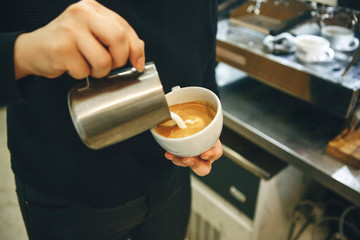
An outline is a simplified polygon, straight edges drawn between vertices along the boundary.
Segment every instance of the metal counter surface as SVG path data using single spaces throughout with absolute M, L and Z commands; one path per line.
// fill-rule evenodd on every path
M 345 120 L 318 107 L 293 97 L 246 76 L 244 76 L 234 81 L 225 84 L 220 87 L 220 94 L 224 112 L 224 124 L 237 133 L 284 161 L 297 167 L 326 187 L 342 196 L 355 204 L 360 205 L 360 171 L 347 166 L 338 160 L 326 154 L 325 149 L 328 141 L 337 135 L 341 130 L 344 124 Z M 217 72 L 217 78 L 221 77 L 221 73 Z

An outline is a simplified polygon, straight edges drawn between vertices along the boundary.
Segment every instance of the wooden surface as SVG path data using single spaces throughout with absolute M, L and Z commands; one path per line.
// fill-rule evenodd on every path
M 303 21 L 311 17 L 310 8 L 306 3 L 293 0 L 288 1 L 279 3 L 277 0 L 268 0 L 261 2 L 261 5 L 256 5 L 255 1 L 249 1 L 243 4 L 231 11 L 230 16 L 230 22 L 237 24 L 246 28 L 249 28 L 266 34 L 277 35 L 284 31 L 286 31 L 290 28 Z
M 306 3 L 294 0 L 290 0 L 279 4 L 275 4 L 276 0 L 270 0 L 261 3 L 260 12 L 261 15 L 276 19 L 282 21 L 290 19 L 302 13 L 307 10 L 311 10 L 309 6 Z M 249 1 L 236 8 L 230 13 L 230 18 L 234 18 L 251 14 L 247 10 L 250 5 L 255 5 L 255 1 Z
M 349 131 L 349 129 L 345 129 L 345 130 L 327 144 L 326 153 L 330 155 L 335 157 L 346 164 L 352 166 L 356 168 L 360 168 L 360 128 L 355 131 Z

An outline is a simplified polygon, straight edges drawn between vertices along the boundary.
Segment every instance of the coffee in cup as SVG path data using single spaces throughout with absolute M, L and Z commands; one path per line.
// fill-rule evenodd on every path
M 216 114 L 215 110 L 206 102 L 193 101 L 189 102 L 178 104 L 173 105 L 169 107 L 170 111 L 178 115 L 182 119 L 186 126 L 186 128 L 181 128 L 177 126 L 174 120 L 169 120 L 156 126 L 153 130 L 162 136 L 169 138 L 184 138 L 199 132 L 211 123 L 214 118 Z
M 150 130 L 154 138 L 162 148 L 175 155 L 181 157 L 191 157 L 198 156 L 213 147 L 219 138 L 222 130 L 223 122 L 223 115 L 220 101 L 216 94 L 206 88 L 200 87 L 186 87 L 182 88 L 178 87 L 174 87 L 171 92 L 167 93 L 165 96 L 170 110 L 173 111 L 181 117 L 187 126 L 185 129 L 181 129 L 176 126 L 175 122 L 169 121 L 156 126 Z M 161 127 L 160 125 L 167 126 L 160 131 Z
M 330 47 L 330 42 L 326 39 L 322 37 L 313 35 L 300 35 L 295 38 L 295 45 L 296 47 L 295 54 L 298 59 L 304 62 L 312 63 L 319 62 L 324 62 L 331 61 L 334 57 L 334 52 Z
M 352 51 L 356 49 L 359 45 L 359 41 L 355 36 L 353 31 L 352 30 L 342 26 L 332 25 L 328 25 L 323 27 L 322 26 L 321 34 L 329 41 L 332 48 L 338 51 Z

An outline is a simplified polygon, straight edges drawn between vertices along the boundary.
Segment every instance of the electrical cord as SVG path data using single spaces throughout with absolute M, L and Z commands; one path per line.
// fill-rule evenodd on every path
M 298 205 L 299 206 L 303 206 L 307 205 L 313 208 L 317 207 L 316 206 L 316 203 L 312 201 L 305 199 L 301 201 L 300 202 Z
M 312 219 L 310 218 L 308 219 L 307 219 L 305 223 L 304 223 L 299 231 L 293 239 L 294 240 L 298 240 L 298 239 L 304 231 L 309 225 L 312 221 Z
M 337 234 L 341 237 L 346 237 L 344 233 L 344 226 L 346 226 L 350 229 L 357 235 L 360 237 L 360 230 L 357 226 L 350 222 L 345 220 L 346 216 L 354 209 L 360 208 L 360 206 L 353 205 L 345 209 L 342 213 L 340 217 L 331 216 L 327 216 L 323 217 L 320 221 L 317 221 L 316 215 L 314 215 L 314 211 L 318 206 L 318 204 L 312 201 L 308 200 L 302 200 L 296 207 L 294 212 L 302 215 L 305 219 L 305 221 L 298 232 L 293 237 L 296 223 L 299 219 L 299 214 L 296 218 L 296 213 L 293 219 L 287 239 L 290 240 L 290 239 L 295 240 L 299 238 L 302 233 L 308 226 L 311 222 L 315 223 L 311 233 L 312 240 L 315 240 L 315 234 L 317 229 L 318 231 L 319 226 L 329 221 L 333 221 L 338 222 L 338 232 Z
M 351 206 L 345 209 L 340 218 L 339 223 L 339 232 L 340 236 L 344 236 L 344 226 L 345 218 L 349 212 L 355 209 L 359 208 L 359 206 L 354 205 L 352 206 Z
M 309 226 L 310 223 L 314 221 L 314 217 L 312 214 L 313 210 L 316 206 L 317 205 L 313 202 L 309 200 L 303 200 L 295 207 L 294 212 L 294 214 L 293 219 L 291 223 L 290 228 L 288 235 L 287 240 L 297 240 L 308 226 Z M 298 222 L 301 218 L 305 219 L 305 221 L 297 232 L 295 235 L 294 229 Z
M 311 234 L 312 238 L 312 240 L 316 240 L 315 237 L 315 233 L 318 227 L 326 222 L 331 221 L 339 222 L 340 220 L 340 218 L 338 217 L 328 216 L 330 217 L 324 217 L 313 229 Z M 360 229 L 358 229 L 355 225 L 350 222 L 344 220 L 343 223 L 344 224 L 351 229 L 360 237 Z
M 346 207 L 346 205 L 340 201 L 336 199 L 330 199 L 324 204 L 328 207 L 327 208 L 331 206 L 332 205 L 334 205 L 340 207 L 341 209 L 345 209 Z

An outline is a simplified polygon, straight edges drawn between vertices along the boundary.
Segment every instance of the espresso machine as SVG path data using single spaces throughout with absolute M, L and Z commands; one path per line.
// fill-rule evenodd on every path
M 316 2 L 310 4 L 298 1 L 256 0 L 245 3 L 231 11 L 229 18 L 219 22 L 217 41 L 217 56 L 219 60 L 242 70 L 251 76 L 269 85 L 303 100 L 326 109 L 341 117 L 349 118 L 358 100 L 358 91 L 360 87 L 360 69 L 355 55 L 357 51 L 336 52 L 334 60 L 330 62 L 318 64 L 304 64 L 298 61 L 293 54 L 275 54 L 264 51 L 264 40 L 266 36 L 271 35 L 275 36 L 285 32 L 289 33 L 294 36 L 305 34 L 319 35 L 322 24 L 335 21 L 353 29 L 357 37 L 359 33 L 358 19 L 360 14 L 357 10 L 327 5 Z M 328 4 L 336 4 L 336 2 L 329 0 Z
M 229 12 L 228 17 L 219 21 L 217 39 L 217 60 L 241 70 L 254 79 L 262 83 L 329 112 L 344 120 L 344 129 L 339 134 L 338 138 L 347 138 L 357 131 L 360 120 L 359 93 L 360 87 L 360 62 L 358 58 L 360 51 L 358 46 L 360 31 L 359 26 L 360 10 L 340 6 L 336 0 L 322 0 L 309 2 L 290 0 L 253 0 L 241 4 Z M 294 54 L 294 47 L 291 41 L 295 37 L 303 34 L 322 36 L 322 28 L 328 25 L 341 26 L 353 31 L 355 46 L 347 50 L 334 50 L 334 56 L 331 61 L 310 63 L 300 61 Z M 338 158 L 342 158 L 342 153 L 338 154 L 337 149 L 334 155 Z M 356 166 L 360 168 L 360 161 L 356 161 Z M 351 136 L 350 141 L 352 145 L 354 140 Z

